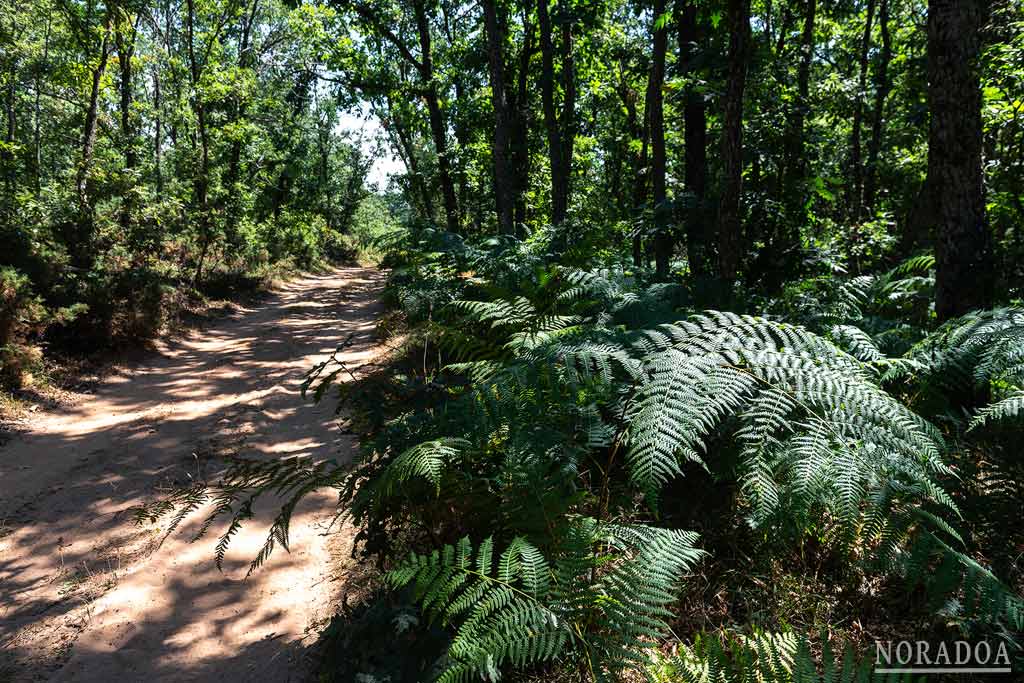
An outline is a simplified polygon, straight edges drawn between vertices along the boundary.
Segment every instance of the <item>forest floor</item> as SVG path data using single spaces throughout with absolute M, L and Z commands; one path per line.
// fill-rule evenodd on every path
M 212 561 L 217 528 L 197 543 L 189 542 L 204 516 L 195 512 L 164 542 L 160 524 L 136 525 L 131 508 L 158 499 L 162 490 L 194 480 L 215 478 L 229 456 L 304 456 L 342 461 L 352 456 L 355 437 L 345 434 L 331 400 L 315 406 L 299 396 L 303 375 L 353 333 L 352 344 L 338 356 L 353 368 L 374 358 L 380 349 L 375 333 L 383 276 L 370 268 L 340 267 L 323 274 L 299 276 L 252 305 L 242 306 L 206 327 L 157 344 L 157 349 L 117 365 L 89 394 L 81 394 L 60 410 L 35 413 L 30 428 L 0 448 L 0 680 L 113 681 L 290 681 L 308 678 L 314 660 L 311 645 L 334 611 L 353 534 L 351 528 L 331 524 L 336 496 L 328 492 L 308 498 L 292 518 L 290 554 L 279 547 L 265 566 L 244 581 L 249 562 L 258 553 L 276 509 L 271 500 L 257 509 L 256 517 L 234 538 L 221 574 Z

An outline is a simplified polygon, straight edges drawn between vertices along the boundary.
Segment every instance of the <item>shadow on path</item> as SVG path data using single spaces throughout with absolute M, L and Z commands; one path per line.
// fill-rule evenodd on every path
M 337 426 L 331 402 L 315 406 L 300 399 L 303 374 L 352 334 L 352 343 L 340 357 L 353 367 L 368 361 L 376 354 L 375 325 L 382 274 L 355 267 L 300 278 L 283 286 L 271 296 L 189 336 L 162 344 L 158 352 L 114 373 L 91 395 L 59 414 L 43 416 L 37 428 L 0 448 L 0 678 L 19 680 L 289 680 L 303 668 L 301 640 L 331 613 L 324 577 L 329 557 L 322 521 L 331 517 L 333 497 L 327 493 L 310 498 L 295 514 L 291 555 L 278 551 L 267 566 L 244 583 L 240 578 L 261 545 L 273 510 L 263 509 L 234 542 L 222 575 L 212 566 L 213 539 L 189 545 L 196 514 L 154 554 L 159 527 L 137 527 L 127 510 L 156 497 L 158 489 L 216 475 L 225 455 L 279 457 L 296 455 L 345 461 L 354 446 Z

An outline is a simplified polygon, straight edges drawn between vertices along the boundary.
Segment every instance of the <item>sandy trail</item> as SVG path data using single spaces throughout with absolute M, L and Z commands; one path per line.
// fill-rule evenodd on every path
M 278 681 L 301 680 L 308 674 L 309 657 L 303 652 L 331 611 L 330 551 L 344 539 L 324 533 L 334 507 L 328 493 L 307 501 L 293 519 L 291 554 L 276 550 L 268 565 L 244 582 L 245 569 L 263 542 L 273 509 L 266 505 L 232 545 L 222 575 L 212 563 L 214 536 L 195 544 L 188 543 L 202 516 L 194 515 L 154 553 L 159 527 L 137 527 L 127 509 L 155 498 L 161 486 L 215 475 L 225 454 L 348 459 L 354 444 L 338 427 L 331 401 L 318 406 L 303 402 L 298 392 L 304 373 L 352 333 L 354 342 L 340 357 L 355 367 L 376 354 L 374 330 L 381 276 L 373 270 L 352 267 L 295 279 L 267 298 L 187 336 L 161 344 L 157 353 L 111 375 L 91 394 L 60 413 L 42 416 L 33 430 L 0 448 L 0 680 L 117 681 Z

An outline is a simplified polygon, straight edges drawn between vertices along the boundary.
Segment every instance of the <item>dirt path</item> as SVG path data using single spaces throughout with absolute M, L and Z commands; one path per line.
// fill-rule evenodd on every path
M 0 448 L 0 680 L 117 681 L 301 681 L 309 669 L 303 651 L 331 611 L 330 550 L 343 539 L 323 533 L 332 511 L 332 496 L 326 493 L 299 509 L 292 523 L 292 553 L 277 550 L 266 567 L 242 582 L 247 564 L 260 548 L 272 510 L 267 506 L 233 543 L 222 575 L 212 564 L 214 537 L 194 544 L 188 542 L 200 516 L 193 516 L 154 553 L 159 528 L 135 526 L 127 509 L 154 498 L 160 486 L 215 474 L 225 453 L 307 456 L 343 460 L 351 455 L 352 439 L 338 428 L 332 405 L 305 404 L 298 393 L 304 373 L 353 332 L 355 342 L 341 357 L 356 366 L 376 353 L 374 330 L 381 276 L 364 268 L 339 268 L 329 274 L 295 279 L 264 300 L 183 338 L 162 344 L 159 352 L 113 374 L 92 394 L 59 414 L 42 416 L 33 431 Z

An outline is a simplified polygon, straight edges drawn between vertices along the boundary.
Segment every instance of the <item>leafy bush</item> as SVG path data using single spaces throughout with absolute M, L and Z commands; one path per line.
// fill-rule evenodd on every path
M 83 304 L 54 310 L 46 307 L 42 299 L 33 292 L 28 276 L 12 268 L 0 268 L 0 387 L 18 388 L 42 368 L 42 351 L 35 345 L 46 326 L 53 322 L 67 322 L 73 319 L 85 309 Z
M 215 514 L 232 520 L 221 547 L 247 518 L 251 497 L 269 489 L 290 497 L 253 568 L 286 542 L 289 511 L 311 489 L 334 486 L 360 530 L 359 541 L 389 567 L 390 584 L 411 589 L 432 624 L 447 625 L 453 634 L 439 680 L 496 680 L 507 667 L 568 666 L 590 679 L 613 680 L 627 671 L 647 672 L 658 662 L 655 645 L 668 633 L 678 590 L 703 555 L 696 534 L 674 527 L 665 492 L 675 482 L 712 476 L 734 489 L 732 503 L 764 540 L 762 552 L 779 553 L 811 536 L 824 538 L 842 566 L 905 582 L 933 597 L 934 611 L 981 628 L 1024 627 L 1022 601 L 971 553 L 973 540 L 963 532 L 961 490 L 948 460 L 958 457 L 959 432 L 944 431 L 920 412 L 909 383 L 925 381 L 949 363 L 1004 381 L 1015 376 L 1017 312 L 982 313 L 924 337 L 904 358 L 885 355 L 888 312 L 926 262 L 903 266 L 889 275 L 840 283 L 829 296 L 789 299 L 790 314 L 821 332 L 785 321 L 725 312 L 679 313 L 687 292 L 615 266 L 579 270 L 561 265 L 560 241 L 545 235 L 523 242 L 501 238 L 472 242 L 426 227 L 379 240 L 391 266 L 388 295 L 411 322 L 410 365 L 394 378 L 397 412 L 364 441 L 363 455 L 350 467 L 295 462 L 237 463 L 219 484 L 199 485 L 153 512 L 193 509 L 213 497 Z M 341 370 L 326 363 L 311 371 L 306 386 L 321 397 Z

